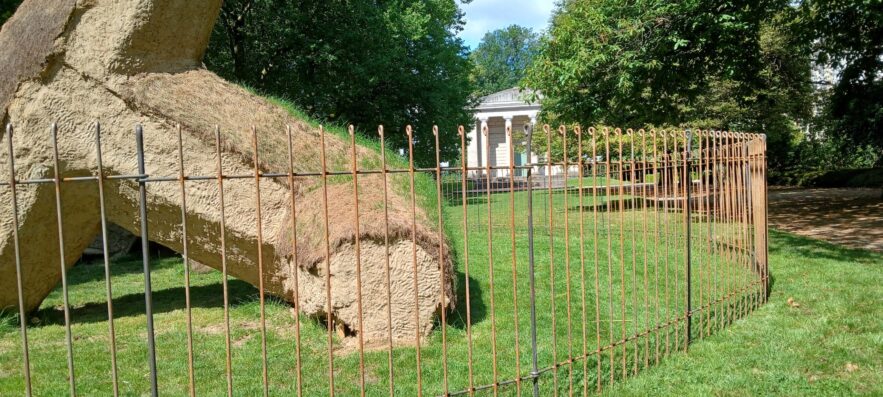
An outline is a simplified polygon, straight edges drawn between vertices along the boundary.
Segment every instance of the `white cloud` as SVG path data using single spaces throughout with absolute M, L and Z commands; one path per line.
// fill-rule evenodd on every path
M 474 0 L 469 4 L 461 6 L 465 13 L 466 23 L 465 30 L 460 35 L 468 46 L 475 49 L 486 32 L 516 24 L 531 28 L 538 32 L 547 28 L 556 0 Z

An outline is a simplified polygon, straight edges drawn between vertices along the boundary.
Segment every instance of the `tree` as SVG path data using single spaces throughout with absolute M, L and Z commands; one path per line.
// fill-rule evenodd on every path
M 0 26 L 7 21 L 13 14 L 19 5 L 21 4 L 22 0 L 0 0 Z
M 810 123 L 813 117 L 812 110 L 815 98 L 811 78 L 811 56 L 809 43 L 804 41 L 801 32 L 802 21 L 797 17 L 797 11 L 790 7 L 785 7 L 770 18 L 762 22 L 759 28 L 759 57 L 757 61 L 762 66 L 756 75 L 750 77 L 750 81 L 741 81 L 718 76 L 711 77 L 707 92 L 698 96 L 685 122 L 680 124 L 705 128 L 721 128 L 739 131 L 764 132 L 767 136 L 769 166 L 780 169 L 789 166 L 795 161 L 794 153 L 804 136 L 802 128 Z
M 531 29 L 517 25 L 510 25 L 509 27 L 486 33 L 478 47 L 473 51 L 470 57 L 475 66 L 472 77 L 475 83 L 477 96 L 484 96 L 517 86 L 522 80 L 536 53 L 539 41 L 539 35 L 535 33 Z
M 686 126 L 763 132 L 789 147 L 797 131 L 796 121 L 808 116 L 811 103 L 809 48 L 787 29 L 796 16 L 787 1 L 777 0 L 745 1 L 722 1 L 718 0 L 680 1 L 639 0 L 625 3 L 614 0 L 576 0 L 563 3 L 556 12 L 548 37 L 542 39 L 540 52 L 529 71 L 525 84 L 544 93 L 544 119 L 552 122 L 617 125 L 632 127 L 659 127 Z
M 814 41 L 817 63 L 839 71 L 839 79 L 831 89 L 824 113 L 829 119 L 829 133 L 841 137 L 855 150 L 858 146 L 871 146 L 877 153 L 877 165 L 883 165 L 883 1 L 877 0 L 849 1 L 835 0 L 806 0 L 801 7 L 807 26 L 808 38 Z
M 421 165 L 435 164 L 435 150 L 431 127 L 436 123 L 442 132 L 440 142 L 442 159 L 454 159 L 459 152 L 459 139 L 456 134 L 456 126 L 470 124 L 473 87 L 469 79 L 471 67 L 463 41 L 455 36 L 464 23 L 456 0 L 393 1 L 343 0 L 310 0 L 295 2 L 280 0 L 229 0 L 224 3 L 220 20 L 216 27 L 206 59 L 208 67 L 223 76 L 253 87 L 263 92 L 289 99 L 313 116 L 331 123 L 353 123 L 374 137 L 375 126 L 382 124 L 388 127 L 387 141 L 394 147 L 407 148 L 407 142 L 403 129 L 406 124 L 415 127 L 415 160 Z
M 528 74 L 528 84 L 542 91 L 546 98 L 543 106 L 562 119 L 623 124 L 662 124 L 687 120 L 684 105 L 690 105 L 697 96 L 706 91 L 712 77 L 719 76 L 746 82 L 759 71 L 759 30 L 761 21 L 771 14 L 771 9 L 778 0 L 753 1 L 673 1 L 641 0 L 625 3 L 614 0 L 576 0 L 563 3 L 554 16 L 550 34 L 542 43 L 541 52 Z

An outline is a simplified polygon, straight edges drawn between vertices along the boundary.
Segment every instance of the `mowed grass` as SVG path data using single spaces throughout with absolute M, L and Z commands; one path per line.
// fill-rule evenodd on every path
M 771 233 L 770 262 L 774 279 L 770 301 L 753 314 L 722 328 L 757 303 L 754 293 L 704 309 L 701 314 L 728 320 L 709 324 L 694 318 L 694 335 L 698 336 L 687 355 L 674 352 L 684 348 L 685 325 L 681 322 L 595 355 L 595 349 L 684 315 L 684 289 L 684 223 L 682 213 L 639 208 L 610 213 L 607 201 L 625 202 L 633 198 L 584 195 L 581 209 L 576 191 L 565 194 L 534 191 L 537 338 L 540 369 L 589 353 L 587 358 L 546 371 L 539 380 L 543 395 L 594 390 L 600 371 L 605 390 L 614 394 L 809 394 L 880 393 L 881 375 L 881 254 L 849 250 L 781 233 Z M 450 391 L 462 390 L 472 385 L 479 386 L 527 375 L 531 367 L 526 192 L 469 196 L 465 214 L 458 197 L 446 205 L 444 222 L 456 257 L 458 307 L 448 317 L 444 360 L 441 325 L 422 342 L 420 379 L 426 395 L 443 394 L 445 361 Z M 103 267 L 100 263 L 81 263 L 70 272 L 70 294 L 77 391 L 83 395 L 108 395 L 111 391 L 111 371 Z M 320 321 L 301 317 L 301 360 L 297 359 L 294 317 L 289 304 L 270 298 L 266 308 L 270 394 L 296 394 L 298 361 L 301 366 L 303 395 L 328 394 L 327 332 Z M 153 261 L 154 302 L 160 393 L 180 396 L 188 392 L 187 317 L 184 300 L 184 267 L 179 257 Z M 112 264 L 119 386 L 123 395 L 140 395 L 149 391 L 141 262 L 134 258 Z M 197 393 L 206 396 L 226 393 L 223 299 L 220 273 L 192 274 L 194 373 Z M 234 394 L 259 396 L 263 387 L 258 295 L 255 287 L 230 279 L 230 301 Z M 55 290 L 33 316 L 28 329 L 34 390 L 37 395 L 64 395 L 69 392 L 60 290 Z M 700 231 L 710 230 L 704 219 L 694 219 L 693 307 L 701 307 L 730 287 L 749 284 L 755 277 L 741 262 L 727 261 L 724 253 L 709 253 Z M 7 314 L 0 323 L 0 395 L 20 395 L 24 389 L 17 317 Z M 335 390 L 340 396 L 359 393 L 359 352 L 335 337 Z M 417 395 L 416 348 L 400 346 L 393 351 L 394 387 L 398 395 Z M 369 395 L 389 395 L 388 352 L 376 347 L 366 352 L 365 380 Z M 733 239 L 735 229 L 716 227 L 715 238 Z M 513 201 L 515 225 L 514 256 L 510 225 Z M 500 387 L 502 395 L 517 395 L 517 386 Z M 799 308 L 785 304 L 789 297 L 800 304 Z M 528 379 L 521 386 L 526 393 L 531 386 Z M 621 382 L 623 368 L 631 379 Z M 611 373 L 617 381 L 609 388 Z
M 615 385 L 607 395 L 721 395 L 744 396 L 771 395 L 833 396 L 852 395 L 883 396 L 883 254 L 857 249 L 850 249 L 782 232 L 771 231 L 770 263 L 773 280 L 769 301 L 749 316 L 720 332 L 692 345 L 688 354 L 674 356 L 632 380 Z

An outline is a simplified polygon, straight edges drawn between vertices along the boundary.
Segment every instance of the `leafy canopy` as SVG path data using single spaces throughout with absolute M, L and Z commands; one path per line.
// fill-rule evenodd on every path
M 511 26 L 486 33 L 479 45 L 470 55 L 475 67 L 472 77 L 475 83 L 478 96 L 483 96 L 518 86 L 523 78 L 525 72 L 532 62 L 537 51 L 539 42 L 539 35 L 528 28 L 517 25 L 509 25 Z
M 542 40 L 540 52 L 528 73 L 525 84 L 544 93 L 544 120 L 551 122 L 649 127 L 684 126 L 766 132 L 782 142 L 791 142 L 798 131 L 795 121 L 809 116 L 812 94 L 809 78 L 810 65 L 809 48 L 790 29 L 789 22 L 794 20 L 794 10 L 785 0 L 748 0 L 640 0 L 625 2 L 614 0 L 573 0 L 561 4 L 557 10 L 548 36 Z
M 782 1 L 778 0 L 744 1 L 697 0 L 640 0 L 625 2 L 617 0 L 576 0 L 563 3 L 556 12 L 550 33 L 542 42 L 541 53 L 528 74 L 527 84 L 542 91 L 546 98 L 544 105 L 548 112 L 563 120 L 634 125 L 680 123 L 690 118 L 689 106 L 701 93 L 706 92 L 713 77 L 749 82 L 761 69 L 759 35 L 761 24 Z
M 828 115 L 828 129 L 846 142 L 847 148 L 853 150 L 863 145 L 875 148 L 878 165 L 883 165 L 883 0 L 806 0 L 801 7 L 804 20 L 808 22 L 807 39 L 813 41 L 818 63 L 839 71 L 839 79 L 830 90 L 829 95 L 826 99 L 824 112 Z
M 457 157 L 459 142 L 455 127 L 471 123 L 470 106 L 473 89 L 469 79 L 471 67 L 465 46 L 456 35 L 464 24 L 457 0 L 409 0 L 387 1 L 353 0 L 226 0 L 206 57 L 206 65 L 218 74 L 272 95 L 287 98 L 313 116 L 330 123 L 352 123 L 371 136 L 376 136 L 376 125 L 387 125 L 387 141 L 395 148 L 407 148 L 405 125 L 413 125 L 415 129 L 415 159 L 419 165 L 435 164 L 435 144 L 432 134 L 433 123 L 441 127 L 440 141 L 442 160 Z

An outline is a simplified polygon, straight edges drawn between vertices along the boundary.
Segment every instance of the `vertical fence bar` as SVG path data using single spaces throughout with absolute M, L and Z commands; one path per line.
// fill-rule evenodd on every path
M 579 248 L 580 254 L 581 320 L 582 342 L 583 380 L 583 395 L 588 395 L 588 353 L 586 301 L 586 286 L 585 255 L 584 206 L 584 168 L 582 131 L 580 126 L 576 126 L 574 130 L 577 140 L 577 148 L 578 174 L 579 181 L 578 184 Z
M 660 347 L 660 338 L 659 334 L 660 314 L 659 277 L 659 224 L 660 220 L 659 209 L 659 193 L 660 185 L 659 162 L 658 143 L 656 130 L 651 130 L 651 134 L 653 153 L 653 164 L 654 186 L 653 190 L 654 194 L 653 200 L 654 206 L 654 232 L 653 230 L 654 239 L 653 246 L 654 254 L 655 296 L 655 323 L 658 327 L 654 333 L 655 359 L 655 364 L 659 365 Z
M 293 152 L 292 131 L 291 126 L 286 126 L 287 139 L 288 161 L 288 177 L 289 191 L 291 202 L 291 233 L 292 255 L 291 261 L 292 275 L 294 281 L 293 290 L 293 302 L 294 308 L 293 312 L 295 323 L 296 375 L 297 387 L 297 396 L 301 397 L 303 392 L 302 358 L 301 347 L 300 303 L 299 296 L 299 269 L 297 235 L 297 216 L 296 197 L 294 173 L 294 159 Z
M 196 397 L 195 384 L 192 327 L 191 293 L 190 286 L 191 282 L 188 233 L 186 192 L 184 162 L 182 130 L 180 124 L 176 126 L 177 133 L 178 155 L 178 179 L 181 196 L 181 220 L 182 242 L 182 255 L 184 259 L 185 299 L 186 323 L 187 347 L 188 379 L 189 393 L 191 397 Z
M 221 145 L 221 135 L 220 128 L 215 126 L 215 143 L 217 166 L 217 178 L 219 197 L 220 235 L 220 248 L 224 315 L 225 349 L 225 371 L 228 397 L 233 397 L 232 343 L 231 336 L 229 305 L 229 290 L 226 248 L 227 239 L 226 236 L 226 208 L 224 196 L 224 186 L 223 159 Z
M 768 262 L 769 258 L 768 213 L 768 184 L 764 183 L 763 192 L 763 222 L 762 231 L 763 235 L 764 255 L 763 263 L 764 269 L 764 303 L 769 299 L 770 287 L 769 265 Z M 762 135 L 762 142 L 761 159 L 760 163 L 762 171 L 762 180 L 767 182 L 767 139 L 766 135 Z
M 486 161 L 486 184 L 485 188 L 486 192 L 487 214 L 487 236 L 488 258 L 488 277 L 490 309 L 491 331 L 492 364 L 493 374 L 493 392 L 495 396 L 498 394 L 498 378 L 497 351 L 495 304 L 494 279 L 493 238 L 492 203 L 491 199 L 492 171 L 490 161 Z M 488 126 L 483 126 L 482 133 L 485 139 L 486 149 L 487 153 L 490 153 L 490 136 Z
M 548 194 L 547 198 L 548 210 L 548 214 L 549 252 L 550 286 L 551 319 L 552 339 L 552 355 L 554 386 L 554 394 L 558 395 L 558 384 L 557 331 L 556 320 L 557 314 L 556 307 L 554 251 L 554 213 L 553 180 L 552 176 L 553 172 L 552 148 L 552 133 L 549 125 L 544 125 L 543 128 L 547 138 L 547 154 L 546 159 L 548 172 L 546 181 Z
M 623 137 L 621 129 L 618 128 L 613 131 L 616 137 L 618 147 L 617 160 L 618 184 L 618 197 L 617 197 L 619 221 L 619 247 L 620 281 L 621 340 L 623 349 L 622 352 L 622 379 L 627 378 L 627 333 L 626 324 L 627 320 L 626 307 L 626 276 L 624 240 L 624 208 L 625 204 L 624 197 L 625 193 L 624 188 L 624 174 Z
M 719 319 L 720 286 L 719 261 L 716 255 L 717 247 L 714 240 L 718 230 L 717 226 L 718 196 L 716 150 L 717 150 L 716 131 L 707 130 L 705 140 L 706 151 L 705 158 L 705 165 L 707 173 L 706 202 L 706 209 L 708 213 L 708 222 L 706 234 L 707 245 L 706 250 L 710 259 L 708 268 L 710 275 L 708 283 L 709 307 L 709 314 L 707 318 L 707 335 L 716 331 Z
M 739 255 L 739 261 L 738 265 L 741 270 L 743 284 L 740 290 L 743 297 L 744 305 L 743 315 L 751 311 L 751 295 L 749 290 L 751 279 L 750 268 L 748 265 L 748 259 L 746 254 L 748 251 L 745 225 L 747 212 L 744 185 L 746 181 L 746 177 L 743 158 L 744 156 L 743 134 L 739 132 L 736 136 L 737 162 L 737 167 L 738 179 L 737 192 L 739 212 L 738 223 L 738 239 L 739 243 L 737 247 Z
M 564 257 L 566 289 L 565 288 L 567 305 L 566 310 L 567 317 L 568 373 L 568 385 L 569 395 L 573 395 L 573 341 L 572 332 L 571 275 L 570 262 L 569 207 L 568 201 L 569 189 L 569 171 L 567 137 L 567 128 L 563 125 L 559 127 L 559 132 L 562 136 L 563 154 L 563 191 L 564 225 L 564 237 L 565 259 Z
M 628 218 L 630 225 L 630 237 L 632 260 L 632 289 L 633 293 L 632 300 L 635 321 L 633 325 L 634 327 L 634 335 L 638 334 L 639 330 L 639 318 L 640 314 L 638 300 L 639 293 L 638 289 L 640 284 L 638 280 L 637 271 L 636 222 L 634 215 L 637 206 L 636 191 L 636 171 L 634 139 L 634 133 L 632 129 L 627 129 L 627 135 L 630 149 L 629 170 L 630 186 L 629 193 L 631 197 L 629 200 L 631 206 L 630 211 L 632 212 Z M 639 353 L 639 339 L 636 337 L 633 344 L 634 350 L 633 375 L 636 375 L 638 371 Z
M 328 359 L 329 395 L 333 397 L 335 395 L 334 374 L 334 352 L 332 306 L 331 277 L 329 214 L 328 193 L 328 176 L 327 159 L 324 127 L 319 126 L 321 147 L 320 151 L 321 155 L 323 202 L 324 226 L 325 254 L 325 275 L 326 309 L 326 316 Z
M 51 128 L 51 138 L 53 151 L 54 173 L 53 181 L 55 192 L 55 203 L 60 262 L 60 269 L 62 289 L 63 308 L 65 328 L 65 339 L 67 358 L 68 375 L 69 389 L 71 396 L 76 396 L 76 385 L 73 352 L 70 309 L 68 288 L 66 260 L 64 239 L 63 216 L 60 161 L 58 147 L 58 127 L 56 123 L 52 123 Z
M 664 257 L 664 269 L 665 280 L 664 293 L 665 297 L 664 308 L 666 321 L 670 322 L 672 318 L 671 314 L 670 295 L 669 280 L 670 266 L 670 245 L 669 222 L 669 198 L 671 186 L 673 181 L 672 176 L 671 154 L 668 149 L 668 140 L 669 132 L 663 130 L 661 133 L 663 138 L 663 173 L 662 177 L 664 198 L 663 198 L 664 244 L 665 248 Z M 665 328 L 665 344 L 664 357 L 669 355 L 671 330 L 668 324 Z
M 528 244 L 528 264 L 529 286 L 530 314 L 531 338 L 531 378 L 533 389 L 533 397 L 539 397 L 539 380 L 537 336 L 536 301 L 536 287 L 534 245 L 533 200 L 533 174 L 534 164 L 529 164 L 527 171 L 527 222 Z M 530 157 L 532 152 L 533 126 L 531 124 L 527 131 L 526 138 L 526 151 Z M 464 216 L 466 211 L 465 206 L 465 193 L 464 196 Z M 463 240 L 468 240 L 468 236 Z
M 462 164 L 461 179 L 461 190 L 463 214 L 463 247 L 464 251 L 463 255 L 465 287 L 466 311 L 467 356 L 468 380 L 468 387 L 469 395 L 473 396 L 475 392 L 473 360 L 473 341 L 471 325 L 472 321 L 471 312 L 471 296 L 470 285 L 469 252 L 468 203 L 467 181 L 468 163 L 466 153 L 465 130 L 463 126 L 458 127 L 458 134 L 460 138 L 460 143 Z M 534 356 L 534 364 L 536 367 L 536 356 Z
M 648 200 L 646 175 L 648 170 L 647 164 L 648 160 L 646 141 L 646 131 L 642 129 L 638 131 L 641 137 L 641 153 L 640 157 L 641 171 L 640 177 L 641 185 L 641 198 L 639 201 L 641 205 L 642 248 L 644 281 L 644 309 L 645 325 L 648 333 L 644 338 L 644 367 L 649 368 L 650 346 L 650 342 L 651 336 L 649 332 L 653 329 L 651 317 L 649 283 L 648 253 L 647 248 L 648 240 L 647 235 L 648 231 L 647 222 L 647 200 Z
M 389 393 L 391 397 L 394 395 L 395 388 L 394 381 L 394 373 L 392 323 L 392 310 L 391 279 L 389 243 L 389 217 L 388 184 L 388 173 L 386 155 L 386 147 L 384 129 L 382 125 L 378 127 L 378 134 L 380 138 L 381 154 L 381 163 L 383 183 L 384 230 L 385 266 L 385 287 L 387 302 L 388 349 L 387 353 L 389 377 Z M 468 264 L 467 266 L 467 281 L 468 279 Z M 468 292 L 468 282 L 467 287 Z
M 147 338 L 149 373 L 152 397 L 158 396 L 158 391 L 155 344 L 151 274 L 149 251 L 149 240 L 147 214 L 147 206 L 146 175 L 143 140 L 143 128 L 140 124 L 135 127 L 136 147 L 136 154 L 140 178 L 138 182 L 139 188 L 139 208 L 142 258 L 145 292 L 145 312 L 147 324 Z
M 116 341 L 113 314 L 113 298 L 112 287 L 109 252 L 108 247 L 108 237 L 105 194 L 104 184 L 105 178 L 101 145 L 101 124 L 96 121 L 95 132 L 96 157 L 97 161 L 97 180 L 99 196 L 100 223 L 101 227 L 103 261 L 105 273 L 105 281 L 107 305 L 108 322 L 109 344 L 111 360 L 111 372 L 113 393 L 114 397 L 119 395 L 118 369 L 117 360 Z
M 674 342 L 674 352 L 680 351 L 680 337 L 681 317 L 680 304 L 682 297 L 680 290 L 681 284 L 679 280 L 680 270 L 678 259 L 680 251 L 679 240 L 681 231 L 675 222 L 672 227 L 673 236 L 672 239 L 672 246 L 673 256 L 672 267 L 674 271 L 674 278 L 673 282 L 674 288 L 672 299 L 673 310 Z M 678 130 L 671 130 L 670 135 L 672 140 L 671 161 L 671 186 L 672 190 L 671 194 L 672 208 L 672 218 L 677 222 L 677 214 L 680 209 L 681 201 L 679 197 L 684 184 L 684 177 L 679 169 L 678 160 L 682 161 L 681 155 L 678 151 L 678 142 L 680 134 Z
M 739 261 L 738 265 L 742 272 L 743 276 L 742 293 L 743 311 L 742 316 L 747 315 L 751 309 L 751 295 L 749 290 L 751 279 L 750 269 L 747 262 L 746 257 L 747 248 L 745 245 L 747 241 L 745 231 L 746 217 L 747 211 L 744 187 L 745 179 L 743 143 L 743 136 L 741 132 L 736 135 L 737 165 L 738 181 L 737 192 L 739 212 L 738 225 L 739 223 L 738 233 L 739 243 L 737 247 L 739 254 Z
M 267 352 L 266 322 L 265 305 L 265 296 L 263 254 L 263 228 L 261 196 L 261 176 L 259 154 L 258 137 L 255 126 L 251 127 L 253 151 L 253 163 L 255 191 L 255 208 L 257 239 L 257 261 L 259 277 L 259 281 L 258 285 L 259 291 L 259 307 L 261 342 L 261 353 L 263 392 L 264 397 L 268 397 L 269 393 L 268 365 Z
M 690 130 L 686 130 L 685 137 L 684 160 L 684 166 L 683 164 L 685 185 L 684 191 L 685 195 L 684 206 L 685 232 L 685 239 L 686 295 L 686 310 L 685 314 L 686 322 L 686 331 L 685 350 L 687 350 L 692 339 L 692 300 L 691 302 L 692 288 L 691 243 L 691 205 L 691 187 L 692 183 L 691 168 L 692 135 Z
M 709 159 L 711 170 L 710 174 L 711 182 L 711 191 L 710 196 L 714 196 L 711 202 L 708 239 L 710 248 L 710 256 L 714 259 L 714 263 L 711 269 L 714 275 L 712 289 L 715 299 L 714 309 L 716 313 L 715 317 L 715 329 L 719 329 L 721 325 L 721 311 L 722 283 L 720 271 L 719 248 L 716 241 L 719 230 L 718 224 L 720 211 L 720 204 L 721 200 L 719 192 L 719 172 L 718 153 L 719 149 L 718 140 L 718 132 L 712 129 L 709 133 Z
M 596 356 L 596 392 L 600 393 L 602 388 L 601 342 L 600 295 L 600 279 L 599 258 L 598 211 L 597 194 L 599 187 L 597 183 L 598 176 L 597 145 L 597 131 L 593 128 L 589 128 L 589 132 L 591 136 L 592 156 L 592 205 L 593 227 L 593 249 L 595 300 L 595 318 Z
M 708 298 L 704 295 L 705 281 L 708 277 L 707 267 L 708 265 L 707 252 L 702 251 L 703 244 L 699 244 L 697 247 L 698 256 L 697 260 L 698 296 L 699 323 L 698 327 L 700 339 L 704 337 L 705 316 L 708 311 L 706 308 L 704 298 Z M 698 193 L 696 197 L 697 201 L 698 219 L 697 224 L 700 228 L 701 233 L 701 221 L 704 219 L 706 208 L 704 204 L 706 182 L 705 179 L 703 151 L 704 149 L 703 133 L 701 129 L 697 129 L 696 133 L 698 145 L 696 159 L 696 168 L 699 179 L 699 184 Z
M 585 174 L 583 156 L 583 141 L 582 130 L 579 125 L 572 130 L 576 136 L 576 150 L 577 166 L 579 170 L 578 196 L 579 200 L 579 238 L 580 290 L 581 311 L 580 324 L 582 328 L 583 353 L 581 357 L 583 362 L 583 395 L 588 395 L 589 391 L 589 354 L 588 339 L 586 327 L 586 261 L 585 238 L 585 228 L 584 221 L 585 209 L 583 206 L 583 185 Z
M 748 276 L 749 312 L 755 310 L 757 302 L 757 295 L 754 290 L 756 283 L 754 282 L 756 274 L 753 264 L 753 254 L 756 248 L 752 245 L 753 240 L 750 227 L 750 221 L 752 218 L 752 204 L 750 200 L 750 187 L 751 179 L 749 155 L 749 143 L 747 134 L 740 133 L 741 156 L 740 167 L 742 174 L 742 182 L 740 186 L 742 190 L 743 222 L 743 263 L 746 269 Z
M 22 362 L 24 375 L 25 395 L 29 397 L 32 395 L 31 375 L 26 313 L 24 304 L 23 285 L 23 277 L 21 263 L 19 232 L 17 188 L 17 183 L 15 175 L 15 162 L 14 157 L 13 134 L 14 130 L 12 124 L 7 124 L 6 128 L 7 140 L 7 147 L 9 162 L 9 184 L 11 196 L 13 242 L 14 250 L 17 294 L 21 340 L 22 344 Z
M 742 291 L 742 287 L 745 279 L 744 275 L 740 268 L 741 253 L 740 250 L 740 241 L 741 237 L 740 232 L 741 212 L 739 190 L 740 180 L 738 138 L 735 133 L 731 133 L 730 148 L 732 155 L 730 164 L 732 168 L 732 178 L 731 191 L 733 204 L 732 205 L 732 238 L 730 247 L 733 262 L 732 267 L 734 271 L 735 278 L 734 293 L 736 311 L 734 320 L 742 317 L 744 312 L 744 303 Z
M 734 158 L 732 134 L 727 131 L 724 136 L 725 140 L 725 156 L 727 180 L 726 183 L 726 202 L 727 208 L 725 220 L 727 233 L 726 237 L 727 266 L 730 277 L 730 294 L 728 305 L 730 308 L 729 324 L 731 324 L 738 318 L 736 302 L 734 302 L 738 288 L 737 270 L 734 265 L 735 260 L 733 247 L 735 234 L 733 233 L 734 223 L 735 204 L 733 191 L 735 178 L 734 173 L 733 160 Z
M 447 320 L 447 307 L 446 303 L 448 299 L 444 286 L 447 280 L 446 268 L 444 259 L 444 236 L 442 202 L 442 184 L 441 161 L 439 139 L 439 127 L 434 125 L 433 132 L 435 143 L 435 160 L 437 205 L 438 229 L 438 252 L 439 260 L 441 293 L 440 302 L 442 308 L 440 315 L 441 320 L 442 340 L 443 390 L 445 395 L 449 395 L 448 372 Z M 516 364 L 517 360 L 517 341 L 516 343 Z M 516 317 L 516 336 L 517 334 L 517 315 Z M 516 304 L 516 313 L 517 311 L 517 302 Z M 519 392 L 520 390 L 520 381 L 519 383 Z
M 747 265 L 751 273 L 751 286 L 750 290 L 751 298 L 751 310 L 756 310 L 759 305 L 759 285 L 758 280 L 759 273 L 756 264 L 756 258 L 757 247 L 755 244 L 755 237 L 753 225 L 755 217 L 754 199 L 754 192 L 751 145 L 753 141 L 751 134 L 745 134 L 743 137 L 743 171 L 745 175 L 743 187 L 745 196 L 746 214 L 745 224 L 747 252 L 746 257 Z
M 610 214 L 612 210 L 610 170 L 611 164 L 610 141 L 609 128 L 604 128 L 603 134 L 605 146 L 605 174 L 604 178 L 605 184 L 605 203 L 606 213 L 605 217 L 607 244 L 607 265 L 608 275 L 607 279 L 608 295 L 608 342 L 611 346 L 609 350 L 610 380 L 610 384 L 613 384 L 615 376 L 615 351 L 614 322 L 613 295 L 612 242 L 612 233 L 610 219 Z
M 419 317 L 419 293 L 418 276 L 416 230 L 416 204 L 415 181 L 414 144 L 413 129 L 409 124 L 406 129 L 406 133 L 408 141 L 409 167 L 411 210 L 411 226 L 412 248 L 412 259 L 414 287 L 415 316 L 416 354 L 417 396 L 421 397 L 423 393 L 422 385 L 421 335 Z
M 510 143 L 509 148 L 509 190 L 510 220 L 510 234 L 512 257 L 512 274 L 513 302 L 514 344 L 515 356 L 516 392 L 520 397 L 521 393 L 520 349 L 518 310 L 517 265 L 516 236 L 515 229 L 515 184 L 514 180 L 515 172 L 514 141 L 513 143 L 512 125 L 506 125 L 506 131 L 507 139 Z
M 365 393 L 365 351 L 363 319 L 362 284 L 361 241 L 359 199 L 359 194 L 358 175 L 359 171 L 354 126 L 350 125 L 348 131 L 350 137 L 351 155 L 351 167 L 353 183 L 354 204 L 353 213 L 354 211 L 355 251 L 356 287 L 358 318 L 359 366 L 359 376 L 360 396 L 364 397 Z

